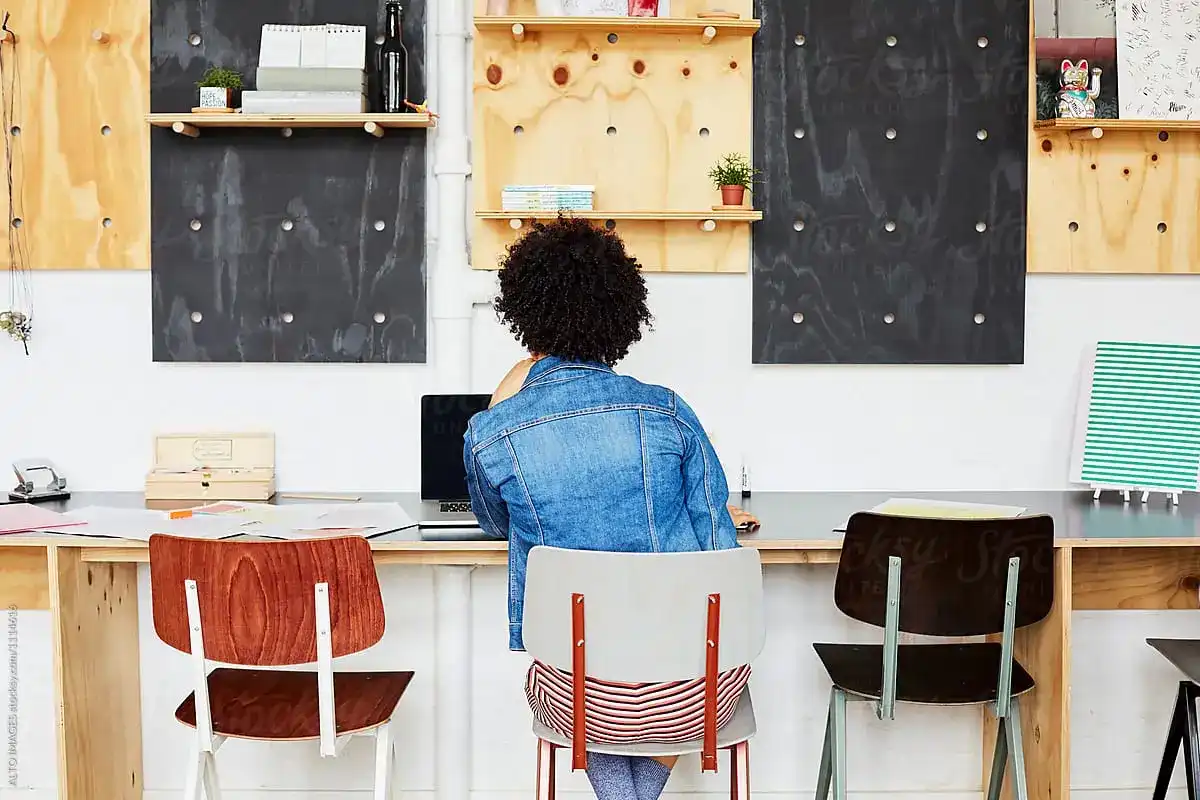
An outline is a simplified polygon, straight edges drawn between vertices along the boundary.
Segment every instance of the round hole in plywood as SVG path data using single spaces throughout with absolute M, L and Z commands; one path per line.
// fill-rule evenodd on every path
M 611 44 L 617 43 L 619 39 L 618 35 L 615 33 L 609 33 L 607 37 L 607 41 Z
M 513 129 L 514 135 L 519 136 L 524 133 L 524 129 L 522 125 L 516 125 Z
M 1095 170 L 1097 169 L 1097 165 L 1095 163 L 1091 163 L 1093 164 L 1090 164 L 1090 169 L 1094 171 Z
M 20 136 L 21 132 L 21 128 L 15 125 L 11 127 L 10 132 L 12 136 Z
M 487 68 L 485 73 L 489 84 L 493 85 L 498 85 L 501 81 L 503 77 L 503 70 L 498 64 L 490 64 Z
M 646 66 L 644 61 L 640 59 L 634 61 L 633 66 L 633 70 L 635 74 L 640 75 L 644 74 Z
M 1078 231 L 1080 225 L 1075 221 L 1071 221 L 1068 225 L 1069 231 L 1074 232 Z
M 105 228 L 110 228 L 114 221 L 110 218 L 106 217 L 102 219 L 102 226 Z
M 11 223 L 13 228 L 18 228 L 22 227 L 23 223 L 22 219 L 18 217 L 12 219 Z
M 1049 139 L 1043 139 L 1041 143 L 1041 147 L 1042 151 L 1048 153 L 1053 150 L 1053 142 Z
M 383 312 L 378 312 L 373 315 L 373 319 L 375 323 L 380 324 L 384 323 L 386 320 L 386 316 Z
M 1164 222 L 1159 222 L 1157 226 L 1157 231 L 1161 234 L 1166 232 L 1168 228 L 1167 224 Z
M 570 70 L 564 65 L 558 65 L 553 72 L 553 79 L 556 85 L 563 86 L 569 82 L 570 76 Z
M 617 135 L 617 128 L 614 126 L 609 126 L 606 130 L 606 134 L 611 137 Z
M 1122 171 L 1122 172 L 1124 176 L 1128 176 L 1130 173 L 1130 169 L 1125 167 Z
M 806 37 L 802 34 L 797 34 L 794 38 L 794 44 L 797 46 L 804 46 L 806 43 Z
M 1169 133 L 1166 131 L 1160 131 L 1158 135 L 1158 139 L 1163 142 L 1168 141 L 1169 137 Z
M 804 320 L 804 314 L 801 312 L 797 312 L 792 315 L 792 320 L 794 324 L 802 324 Z
M 202 42 L 202 37 L 197 33 L 193 33 L 188 36 L 188 41 L 191 46 L 195 47 L 199 46 Z
M 690 76 L 691 71 L 689 66 L 686 65 L 681 68 L 681 73 L 685 78 Z
M 600 57 L 598 53 L 594 52 L 591 55 L 591 59 L 593 62 L 598 61 Z
M 738 67 L 738 63 L 735 61 L 730 61 L 729 64 L 729 69 L 732 70 L 736 70 Z
M 198 311 L 194 311 L 190 313 L 190 318 L 193 323 L 200 323 L 203 319 L 203 314 Z
M 610 231 L 614 230 L 617 226 L 616 220 L 611 219 L 607 219 L 604 224 L 605 229 Z
M 974 323 L 978 325 L 983 324 L 986 319 L 985 315 L 982 313 L 976 313 L 973 318 Z
M 710 134 L 710 130 L 706 127 L 699 128 L 698 135 L 702 138 L 707 138 Z
M 111 127 L 107 125 L 103 125 L 100 130 L 102 136 L 109 136 L 112 132 Z
M 1157 162 L 1158 158 L 1158 154 L 1152 154 L 1151 157 L 1151 161 L 1153 162 Z

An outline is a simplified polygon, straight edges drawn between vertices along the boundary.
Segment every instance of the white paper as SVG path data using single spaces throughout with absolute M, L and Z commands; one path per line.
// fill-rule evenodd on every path
M 295 25 L 263 25 L 260 43 L 259 67 L 299 67 L 301 63 L 301 36 L 300 27 Z
M 337 528 L 372 528 L 377 533 L 389 532 L 413 527 L 417 524 L 398 503 L 359 503 L 334 505 L 319 516 L 319 527 L 324 529 Z
M 326 25 L 326 66 L 333 68 L 350 68 L 361 70 L 365 68 L 366 43 L 367 28 L 363 26 Z
M 924 517 L 943 519 L 1009 519 L 1019 517 L 1027 511 L 1024 507 L 939 500 L 899 498 L 891 498 L 870 510 L 875 513 L 897 516 Z
M 148 541 L 152 534 L 165 534 L 195 538 L 217 539 L 237 535 L 241 531 L 229 519 L 215 516 L 196 517 L 174 520 L 169 519 L 169 512 L 150 509 L 126 508 L 115 508 L 92 506 L 68 512 L 63 516 L 75 521 L 83 520 L 85 524 L 66 527 L 54 532 L 69 536 L 93 536 Z
M 324 25 L 317 26 L 302 26 L 301 38 L 300 67 L 325 67 L 327 56 L 327 40 L 326 29 Z
M 1118 94 L 1120 118 L 1187 120 L 1200 119 L 1200 39 L 1196 35 L 1200 28 L 1200 0 L 1117 0 L 1116 13 L 1118 52 L 1117 64 L 1120 90 Z

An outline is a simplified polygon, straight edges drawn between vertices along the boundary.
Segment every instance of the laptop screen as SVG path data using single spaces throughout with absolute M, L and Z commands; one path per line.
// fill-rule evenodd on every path
M 421 398 L 421 500 L 448 501 L 466 500 L 469 496 L 463 459 L 463 439 L 471 416 L 489 407 L 490 394 L 464 394 L 460 395 L 426 395 Z

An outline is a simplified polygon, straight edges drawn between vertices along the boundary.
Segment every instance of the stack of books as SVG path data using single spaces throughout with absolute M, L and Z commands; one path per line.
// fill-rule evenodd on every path
M 260 47 L 260 63 L 256 73 L 255 90 L 242 92 L 242 112 L 246 114 L 361 114 L 369 110 L 365 64 L 366 28 L 361 26 L 331 25 L 264 25 Z
M 502 192 L 502 211 L 593 211 L 594 185 L 507 185 Z

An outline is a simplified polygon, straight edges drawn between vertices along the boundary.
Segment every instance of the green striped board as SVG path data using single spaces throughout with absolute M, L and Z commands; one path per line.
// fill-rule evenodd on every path
M 1081 458 L 1076 458 L 1074 480 L 1099 488 L 1132 489 L 1173 493 L 1197 489 L 1200 472 L 1200 345 L 1102 341 L 1097 343 L 1092 369 Z

